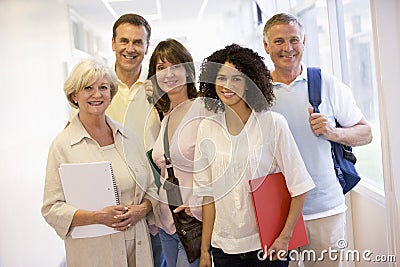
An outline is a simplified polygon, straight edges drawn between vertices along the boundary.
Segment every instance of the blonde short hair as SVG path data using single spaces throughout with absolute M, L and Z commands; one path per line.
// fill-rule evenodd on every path
M 111 99 L 114 97 L 118 90 L 118 80 L 116 75 L 114 71 L 103 63 L 93 58 L 89 58 L 83 60 L 75 65 L 67 79 L 64 84 L 64 91 L 68 101 L 70 105 L 74 108 L 79 108 L 77 104 L 73 100 L 72 96 L 76 94 L 84 88 L 96 82 L 97 80 L 105 78 L 110 83 L 111 91 Z

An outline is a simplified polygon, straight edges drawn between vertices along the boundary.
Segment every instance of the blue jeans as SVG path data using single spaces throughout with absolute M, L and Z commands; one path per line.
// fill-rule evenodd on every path
M 155 267 L 167 267 L 167 266 L 163 253 L 161 245 L 161 241 L 160 240 L 158 232 L 154 237 L 152 234 L 150 234 L 152 247 L 153 252 L 154 266 Z
M 186 253 L 182 244 L 179 239 L 177 233 L 170 235 L 160 228 L 159 229 L 159 235 L 161 242 L 162 248 L 166 262 L 167 262 L 168 267 L 195 267 L 199 266 L 200 259 L 196 259 L 193 263 L 189 263 Z
M 268 259 L 264 260 L 260 260 L 258 257 L 258 251 L 253 251 L 244 253 L 236 254 L 229 254 L 225 253 L 222 249 L 212 247 L 213 262 L 215 267 L 246 267 L 244 266 L 253 267 L 287 267 L 290 261 L 269 261 Z

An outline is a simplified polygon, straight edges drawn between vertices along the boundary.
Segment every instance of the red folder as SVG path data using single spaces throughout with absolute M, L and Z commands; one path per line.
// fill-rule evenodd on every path
M 255 211 L 262 249 L 264 250 L 270 248 L 275 239 L 278 237 L 284 227 L 289 210 L 291 201 L 291 197 L 286 185 L 285 179 L 281 171 L 280 173 L 271 174 L 264 177 L 257 178 L 249 181 Z M 295 227 L 291 238 L 289 242 L 289 250 L 308 244 L 308 239 L 302 214 L 300 216 Z

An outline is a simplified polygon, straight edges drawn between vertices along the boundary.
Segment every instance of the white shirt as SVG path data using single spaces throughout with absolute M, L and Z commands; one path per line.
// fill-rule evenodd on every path
M 341 187 L 336 177 L 334 170 L 330 151 L 331 147 L 330 143 L 322 137 L 318 137 L 313 133 L 309 123 L 309 115 L 308 111 L 309 103 L 307 81 L 307 70 L 306 66 L 302 65 L 303 72 L 289 85 L 279 83 L 274 83 L 274 93 L 276 97 L 275 103 L 272 109 L 280 113 L 285 117 L 287 121 L 308 171 L 316 184 L 315 188 L 309 192 L 303 209 L 304 219 L 308 220 L 320 218 L 344 212 L 346 208 L 345 202 Z M 335 126 L 335 117 L 343 127 L 349 127 L 354 125 L 360 121 L 363 116 L 356 104 L 349 88 L 331 75 L 321 70 L 322 85 L 321 92 L 321 103 L 319 107 L 320 113 L 325 115 L 332 126 Z
M 202 196 L 214 196 L 216 213 L 211 243 L 213 247 L 221 248 L 226 253 L 234 254 L 257 250 L 261 248 L 248 180 L 264 176 L 271 173 L 282 171 L 286 177 L 287 187 L 292 197 L 302 194 L 313 188 L 314 184 L 306 169 L 284 118 L 279 113 L 269 112 L 252 113 L 240 134 L 236 136 L 230 135 L 227 129 L 224 113 L 203 120 L 199 127 L 195 153 L 194 186 L 193 190 L 195 195 Z

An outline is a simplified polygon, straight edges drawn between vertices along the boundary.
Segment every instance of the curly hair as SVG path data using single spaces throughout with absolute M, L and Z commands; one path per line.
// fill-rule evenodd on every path
M 248 106 L 258 112 L 265 110 L 269 110 L 273 104 L 274 98 L 272 80 L 270 73 L 263 61 L 264 58 L 262 57 L 256 52 L 248 48 L 243 47 L 237 44 L 231 44 L 220 50 L 216 51 L 208 57 L 204 59 L 200 67 L 200 95 L 205 98 L 205 105 L 208 110 L 215 112 L 226 109 L 217 94 L 215 84 L 217 74 L 220 68 L 227 62 L 232 64 L 241 72 L 245 75 L 247 90 L 244 99 Z
M 160 87 L 157 81 L 156 76 L 156 68 L 158 59 L 161 59 L 164 63 L 166 60 L 173 64 L 182 64 L 185 68 L 187 77 L 186 80 L 188 98 L 190 99 L 198 97 L 198 92 L 196 88 L 195 81 L 195 68 L 194 64 L 193 59 L 190 53 L 181 43 L 174 39 L 168 38 L 157 45 L 152 54 L 149 62 L 148 79 L 152 80 L 153 90 L 153 97 L 155 101 L 155 106 L 159 112 L 168 112 L 170 108 L 170 100 L 168 96 Z

